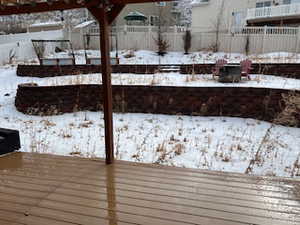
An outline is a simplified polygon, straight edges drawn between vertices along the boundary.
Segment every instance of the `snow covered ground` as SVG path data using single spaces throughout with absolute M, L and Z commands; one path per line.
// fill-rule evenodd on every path
M 237 53 L 228 53 L 198 52 L 194 52 L 190 54 L 186 55 L 181 52 L 169 52 L 163 57 L 159 57 L 155 52 L 142 50 L 136 51 L 127 50 L 123 50 L 118 52 L 120 60 L 120 64 L 194 64 L 211 63 L 215 63 L 217 59 L 225 58 L 229 63 L 240 63 L 240 61 L 247 58 L 251 59 L 255 63 L 300 63 L 300 54 L 281 52 L 270 53 L 258 55 L 253 55 L 247 56 L 243 54 Z M 85 64 L 85 52 L 82 50 L 78 51 L 75 51 L 76 61 L 77 64 Z M 61 58 L 70 57 L 68 53 L 53 53 L 47 56 L 49 58 Z M 100 57 L 99 50 L 88 50 L 87 53 L 88 57 Z M 116 52 L 111 52 L 111 57 L 116 57 Z
M 187 116 L 175 116 L 144 114 L 114 114 L 114 135 L 116 158 L 118 159 L 150 163 L 157 163 L 185 167 L 227 171 L 265 175 L 271 175 L 293 177 L 300 176 L 300 129 L 273 125 L 269 123 L 251 119 Z M 0 126 L 20 130 L 22 146 L 22 151 L 50 153 L 57 154 L 90 157 L 104 157 L 104 131 L 103 114 L 99 112 L 81 112 L 49 117 L 28 116 L 16 111 L 14 104 L 14 100 L 18 83 L 34 82 L 40 85 L 54 85 L 88 83 L 100 83 L 100 75 L 96 74 L 76 76 L 68 76 L 53 78 L 32 78 L 16 77 L 16 67 L 7 66 L 0 68 Z M 245 81 L 240 84 L 220 84 L 214 81 L 210 75 L 181 75 L 174 73 L 170 74 L 142 75 L 118 74 L 113 74 L 113 84 L 197 86 L 240 86 L 263 87 L 291 89 L 300 89 L 300 80 L 271 76 L 251 75 L 252 81 Z M 152 61 L 146 57 L 144 61 Z
M 152 75 L 122 74 L 112 74 L 112 83 L 115 85 L 144 85 L 167 86 L 177 86 L 200 87 L 253 87 L 274 88 L 279 89 L 300 90 L 300 80 L 268 75 L 251 75 L 251 80 L 249 81 L 244 78 L 242 82 L 234 84 L 228 83 L 228 84 L 216 82 L 211 74 L 203 75 L 184 75 L 177 73 L 159 73 Z M 17 89 L 17 84 L 24 83 L 36 83 L 40 86 L 55 85 L 64 85 L 87 84 L 100 84 L 102 81 L 100 74 L 88 74 L 72 76 L 66 76 L 46 78 L 38 78 L 20 77 L 16 76 L 16 69 L 8 66 L 5 70 L 0 68 L 0 80 L 3 89 L 12 90 Z

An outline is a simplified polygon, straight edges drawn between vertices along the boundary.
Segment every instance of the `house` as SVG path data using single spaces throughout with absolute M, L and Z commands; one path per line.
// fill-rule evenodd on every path
M 112 26 L 137 25 L 147 26 L 149 25 L 153 26 L 157 26 L 159 22 L 159 16 L 161 19 L 161 24 L 168 26 L 181 25 L 181 12 L 178 6 L 178 1 L 174 1 L 170 2 L 163 2 L 147 3 L 135 4 L 127 5 L 118 16 Z M 77 24 L 73 29 L 74 31 L 77 30 L 82 29 L 87 31 L 87 29 L 91 29 L 97 31 L 98 27 L 97 23 L 91 23 L 88 21 L 95 21 L 92 15 L 86 10 L 85 16 L 81 19 L 81 23 Z M 126 20 L 127 16 L 136 17 L 140 16 L 142 18 L 135 21 L 130 20 Z
M 137 12 L 145 16 L 148 19 L 141 25 L 157 25 L 159 20 L 159 16 L 161 16 L 161 20 L 162 18 L 165 25 L 166 24 L 170 26 L 175 25 L 179 25 L 180 21 L 180 11 L 176 8 L 177 4 L 176 0 L 175 2 L 165 2 L 147 3 L 135 4 L 126 6 L 120 14 L 116 20 L 116 25 L 123 25 L 127 24 L 127 22 L 124 18 L 129 14 L 133 12 Z
M 248 4 L 249 0 L 193 0 L 192 5 L 192 31 L 208 31 L 223 30 L 227 30 L 231 27 L 235 20 L 240 23 L 243 23 L 243 20 L 238 18 L 244 16 L 243 12 L 247 9 Z M 233 16 L 233 13 L 236 13 L 235 16 Z
M 232 27 L 251 26 L 300 26 L 300 0 L 194 0 L 192 3 L 192 26 L 194 31 L 204 30 L 208 31 L 223 30 L 227 30 Z
M 252 26 L 266 26 L 264 25 L 273 26 L 292 26 L 296 27 L 300 26 L 300 0 L 278 0 L 272 1 L 268 0 L 270 1 L 265 1 L 257 2 L 255 6 L 249 7 L 247 10 L 246 17 L 247 25 Z
M 136 12 L 148 18 L 145 22 L 146 23 L 141 23 L 141 25 L 157 25 L 159 16 L 160 15 L 168 25 L 179 25 L 180 21 L 180 15 L 181 17 L 180 11 L 177 7 L 178 1 L 174 1 L 172 2 L 164 2 L 148 3 L 134 4 L 128 5 L 125 7 L 117 18 L 115 24 L 119 26 L 125 25 L 128 23 L 125 19 L 126 16 L 131 13 Z M 88 15 L 87 15 L 85 20 L 89 20 L 93 18 L 90 14 Z

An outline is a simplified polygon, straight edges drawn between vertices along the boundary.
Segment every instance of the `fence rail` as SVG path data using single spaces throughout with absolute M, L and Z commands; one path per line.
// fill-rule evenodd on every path
M 122 26 L 112 27 L 112 31 L 115 32 L 123 32 L 127 33 L 142 32 L 157 32 L 159 28 L 156 26 L 129 26 L 126 25 Z M 163 32 L 170 33 L 181 33 L 186 31 L 186 27 L 178 26 L 174 26 L 166 27 L 162 26 L 161 29 Z M 99 27 L 97 26 L 93 26 L 89 29 L 89 33 L 92 34 L 98 34 L 99 32 Z
M 209 31 L 198 29 L 195 30 L 192 26 L 192 38 L 190 51 L 217 50 L 221 52 L 233 53 L 260 54 L 275 52 L 281 52 L 300 53 L 300 28 L 294 27 L 234 27 L 228 31 L 228 30 L 221 31 L 218 33 L 214 31 Z M 112 37 L 112 49 L 124 50 L 128 49 L 157 51 L 158 47 L 156 41 L 157 32 L 152 26 L 150 30 L 143 27 L 137 27 L 125 26 L 127 32 L 124 32 L 124 27 L 117 27 L 118 31 Z M 170 27 L 169 31 L 163 33 L 163 38 L 167 41 L 169 46 L 168 51 L 184 51 L 184 32 L 177 32 L 178 28 Z M 71 40 L 76 49 L 83 49 L 83 39 L 81 34 L 77 33 L 71 33 Z M 99 49 L 99 35 L 92 35 L 89 40 L 88 49 Z

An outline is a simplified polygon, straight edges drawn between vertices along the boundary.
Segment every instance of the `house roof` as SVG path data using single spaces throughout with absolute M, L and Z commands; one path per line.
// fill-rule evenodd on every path
M 36 23 L 30 25 L 29 27 L 44 27 L 57 26 L 61 26 L 62 24 L 62 22 L 60 21 L 50 21 L 46 22 Z
M 137 11 L 133 11 L 135 12 L 131 12 L 126 16 L 124 18 L 125 20 L 132 21 L 143 21 L 147 20 L 147 17 L 143 14 Z
M 91 21 L 86 21 L 79 24 L 74 27 L 74 29 L 78 29 L 87 27 L 93 24 L 94 23 L 96 22 L 93 20 L 89 20 Z

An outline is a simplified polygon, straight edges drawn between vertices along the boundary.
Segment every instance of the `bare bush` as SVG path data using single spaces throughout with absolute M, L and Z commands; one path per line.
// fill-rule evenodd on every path
M 274 121 L 275 124 L 285 125 L 286 126 L 299 127 L 300 125 L 300 94 L 295 92 L 291 92 L 287 94 L 282 94 L 283 101 L 285 106 L 281 113 L 278 114 Z
M 13 49 L 12 48 L 9 52 L 9 64 L 12 64 L 13 63 L 13 59 L 14 59 L 16 55 L 16 51 Z
M 157 34 L 157 38 L 154 38 L 154 40 L 158 48 L 158 50 L 157 54 L 160 56 L 164 56 L 167 52 L 167 51 L 170 46 L 169 42 L 163 35 L 166 30 L 168 26 L 168 24 L 166 20 L 164 19 L 163 15 L 163 11 L 162 7 L 159 8 L 158 25 Z
M 155 39 L 155 42 L 158 48 L 158 55 L 161 55 L 162 56 L 166 54 L 168 49 L 170 46 L 169 42 L 164 37 L 161 32 L 158 32 L 158 37 L 159 38 Z
M 248 35 L 246 36 L 245 45 L 245 52 L 247 56 L 249 55 L 250 51 L 250 36 Z

